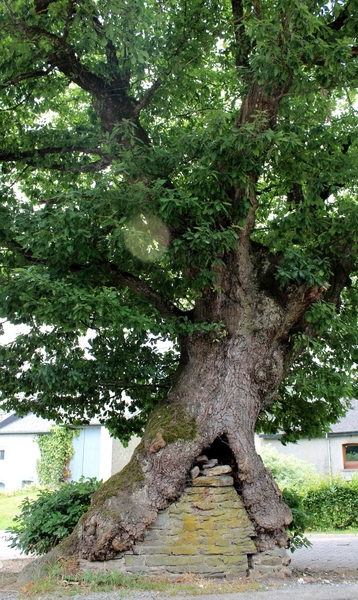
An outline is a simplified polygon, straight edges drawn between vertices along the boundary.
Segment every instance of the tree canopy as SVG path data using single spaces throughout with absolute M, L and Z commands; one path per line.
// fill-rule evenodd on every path
M 181 339 L 201 331 L 211 335 L 216 344 L 229 333 L 218 312 L 199 314 L 199 299 L 221 295 L 220 269 L 241 236 L 250 236 L 252 247 L 265 254 L 267 294 L 286 303 L 301 294 L 308 306 L 299 320 L 288 325 L 285 376 L 273 402 L 259 417 L 258 427 L 268 432 L 283 430 L 286 441 L 319 434 L 344 413 L 344 401 L 357 394 L 356 363 L 358 356 L 357 310 L 358 162 L 356 89 L 358 80 L 358 1 L 248 0 L 3 0 L 0 9 L 1 52 L 0 67 L 1 172 L 0 239 L 0 316 L 12 323 L 27 325 L 28 331 L 0 349 L 0 405 L 21 415 L 30 411 L 48 418 L 79 423 L 98 415 L 113 433 L 125 440 L 142 429 L 152 408 L 165 396 L 175 377 Z M 172 342 L 173 346 L 163 351 L 160 341 Z M 79 342 L 88 335 L 87 349 Z

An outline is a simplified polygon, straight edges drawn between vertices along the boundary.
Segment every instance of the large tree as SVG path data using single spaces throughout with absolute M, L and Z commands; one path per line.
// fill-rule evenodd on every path
M 257 531 L 259 550 L 286 543 L 285 527 L 292 516 L 254 448 L 254 425 L 269 432 L 281 430 L 286 441 L 320 434 L 345 411 L 341 399 L 354 395 L 357 351 L 356 296 L 358 146 L 355 90 L 358 80 L 358 6 L 356 1 L 262 0 L 3 0 L 0 7 L 2 49 L 0 101 L 1 137 L 1 316 L 10 322 L 29 326 L 26 333 L 1 349 L 1 406 L 21 414 L 28 412 L 77 424 L 98 415 L 111 431 L 124 440 L 144 430 L 143 440 L 128 469 L 111 479 L 97 496 L 74 544 L 89 559 L 105 559 L 130 546 L 157 514 L 180 495 L 194 458 L 219 438 L 229 445 L 237 465 L 236 484 Z M 87 349 L 79 342 L 87 335 Z

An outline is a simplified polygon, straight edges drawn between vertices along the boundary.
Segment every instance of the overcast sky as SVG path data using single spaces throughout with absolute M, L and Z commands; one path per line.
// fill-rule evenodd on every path
M 10 342 L 13 341 L 18 334 L 26 332 L 29 329 L 24 325 L 13 325 L 3 320 L 0 322 L 2 322 L 4 329 L 4 335 L 0 336 L 0 344 L 5 344 Z

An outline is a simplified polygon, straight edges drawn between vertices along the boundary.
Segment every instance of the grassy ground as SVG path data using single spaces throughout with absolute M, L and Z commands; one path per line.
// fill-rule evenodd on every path
M 121 596 L 134 591 L 150 591 L 158 593 L 162 592 L 168 595 L 196 595 L 205 593 L 210 594 L 256 591 L 263 589 L 263 585 L 247 577 L 236 578 L 231 580 L 207 578 L 190 574 L 182 574 L 172 578 L 161 576 L 130 575 L 117 572 L 100 572 L 96 573 L 84 572 L 78 569 L 76 560 L 62 560 L 56 565 L 50 568 L 46 576 L 20 589 L 28 596 L 40 594 L 51 594 L 56 590 L 57 594 L 66 593 L 101 592 L 120 590 Z
M 231 580 L 206 578 L 189 574 L 179 575 L 173 579 L 158 576 L 152 577 L 141 575 L 125 575 L 118 573 L 103 572 L 99 573 L 82 572 L 77 569 L 75 564 L 68 561 L 50 569 L 47 576 L 37 582 L 21 587 L 17 582 L 17 576 L 23 567 L 25 562 L 21 560 L 14 561 L 4 561 L 4 566 L 0 573 L 0 599 L 3 592 L 12 591 L 19 591 L 22 598 L 37 598 L 40 593 L 41 598 L 53 599 L 71 598 L 80 594 L 100 592 L 118 591 L 118 598 L 130 597 L 133 591 L 163 593 L 167 596 L 178 596 L 193 595 L 210 594 L 239 593 L 254 591 L 263 591 L 272 588 L 279 588 L 299 582 L 322 585 L 323 581 L 332 585 L 357 584 L 358 580 L 357 570 L 342 569 L 309 572 L 293 569 L 292 578 L 283 580 L 272 577 L 268 577 L 259 582 L 249 577 L 238 578 Z M 342 591 L 342 598 L 345 597 Z
M 25 497 L 36 498 L 38 492 L 36 488 L 30 487 L 32 488 L 26 488 L 12 492 L 0 492 L 0 530 L 5 530 L 13 524 L 13 519 L 15 514 L 19 512 L 19 508 L 21 503 Z

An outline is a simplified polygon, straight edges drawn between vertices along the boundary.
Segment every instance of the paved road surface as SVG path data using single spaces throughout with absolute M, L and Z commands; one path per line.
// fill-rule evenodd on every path
M 305 548 L 297 550 L 293 553 L 292 558 L 291 566 L 303 570 L 308 568 L 312 571 L 319 570 L 332 570 L 338 568 L 343 568 L 353 570 L 358 569 L 358 535 L 350 534 L 315 534 L 307 536 L 313 544 L 311 548 Z
M 0 531 L 0 561 L 2 560 L 22 558 L 26 558 L 26 555 L 17 550 L 10 548 L 6 540 L 5 531 L 1 530 Z

